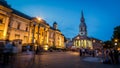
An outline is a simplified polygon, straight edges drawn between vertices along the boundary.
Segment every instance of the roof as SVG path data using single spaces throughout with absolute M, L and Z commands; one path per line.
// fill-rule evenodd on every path
M 8 8 L 12 7 L 11 6 L 7 4 L 8 3 L 4 0 L 0 0 L 0 5 L 2 5 Z
M 72 39 L 74 40 L 78 39 L 85 40 L 83 39 L 91 40 L 102 41 L 96 38 L 85 36 L 80 36 L 79 34 Z
M 33 17 L 27 15 L 17 10 L 13 9 L 12 9 L 14 14 L 15 14 L 28 19 L 31 20 Z
M 58 29 L 56 29 L 52 27 L 49 28 L 55 30 L 56 30 L 60 32 L 62 32 Z
M 22 17 L 26 18 L 30 20 L 33 18 L 19 11 L 12 8 L 11 8 L 10 4 L 9 6 L 5 0 L 0 0 L 0 5 L 4 6 L 13 10 L 13 12 L 11 12 Z
M 85 39 L 90 40 L 90 37 L 84 36 L 80 36 L 79 34 L 73 38 L 73 40 L 78 39 L 84 40 Z

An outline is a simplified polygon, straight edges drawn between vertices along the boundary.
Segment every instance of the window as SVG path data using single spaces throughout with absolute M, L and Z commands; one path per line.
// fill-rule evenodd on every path
M 17 29 L 20 29 L 20 23 L 18 23 Z
M 15 39 L 20 39 L 20 35 L 19 34 L 15 34 Z
M 3 21 L 3 19 L 0 19 L 0 25 Z
M 26 27 L 26 31 L 28 31 L 28 27 Z
M 28 24 L 26 24 L 26 28 L 25 31 L 28 31 Z
M 14 23 L 10 22 L 9 22 L 8 26 L 11 27 L 12 27 L 12 24 Z

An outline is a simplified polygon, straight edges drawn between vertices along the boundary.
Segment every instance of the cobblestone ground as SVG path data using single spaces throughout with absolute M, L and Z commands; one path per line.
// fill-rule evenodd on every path
M 79 53 L 75 52 L 46 52 L 38 55 L 28 54 L 24 54 L 18 55 L 17 60 L 12 60 L 15 62 L 13 63 L 8 63 L 10 64 L 5 66 L 0 64 L 0 68 L 120 68 L 120 64 L 114 65 L 116 64 L 105 64 L 101 63 L 99 58 L 87 57 L 79 57 Z

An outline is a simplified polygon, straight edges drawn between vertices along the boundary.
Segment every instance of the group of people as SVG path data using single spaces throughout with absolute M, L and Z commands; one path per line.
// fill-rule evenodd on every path
M 80 56 L 88 56 L 97 57 L 101 57 L 102 58 L 102 62 L 106 64 L 119 64 L 119 62 L 120 58 L 119 60 L 120 54 L 119 52 L 116 48 L 106 49 L 99 50 L 95 49 L 97 50 L 91 49 L 80 48 L 79 51 Z
M 112 49 L 105 49 L 102 51 L 103 57 L 103 63 L 110 64 L 119 64 L 119 55 L 120 55 L 118 50 L 114 48 L 110 48 Z
M 8 41 L 10 40 L 6 40 L 5 43 L 5 45 L 3 49 L 3 62 L 4 64 L 8 64 L 10 60 L 14 60 L 16 57 L 18 50 L 15 43 L 13 42 Z
M 99 51 L 97 50 L 90 49 L 80 48 L 79 50 L 80 56 L 91 56 L 95 57 L 96 56 L 97 57 L 99 53 Z

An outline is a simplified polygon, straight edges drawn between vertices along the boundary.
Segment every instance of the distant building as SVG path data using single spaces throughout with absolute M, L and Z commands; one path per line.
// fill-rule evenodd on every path
M 58 26 L 56 22 L 53 23 L 53 27 L 50 26 L 45 20 L 35 17 L 31 17 L 25 14 L 14 9 L 9 5 L 7 3 L 5 0 L 0 0 L 0 40 L 4 40 L 8 39 L 12 41 L 17 39 L 22 40 L 22 44 L 26 44 L 31 43 L 37 44 L 42 47 L 44 48 L 45 47 L 49 47 L 47 48 L 54 46 L 57 48 L 62 48 L 66 47 L 64 45 L 64 36 L 60 30 L 59 31 Z
M 72 40 L 69 38 L 67 38 L 66 41 L 66 48 L 71 48 L 73 44 Z
M 79 26 L 79 34 L 72 39 L 73 43 L 73 45 L 77 48 L 84 48 L 97 49 L 101 49 L 102 47 L 102 41 L 95 38 L 89 37 L 87 36 L 88 32 L 87 34 L 87 28 L 84 17 L 83 12 L 81 12 L 81 21 L 80 19 L 81 22 Z

